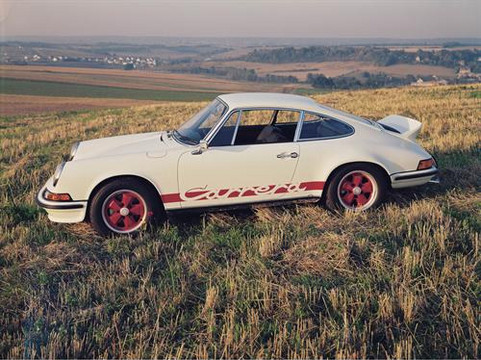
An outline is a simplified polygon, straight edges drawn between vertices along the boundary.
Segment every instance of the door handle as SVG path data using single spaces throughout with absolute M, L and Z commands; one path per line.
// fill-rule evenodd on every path
M 283 152 L 285 153 L 281 153 L 277 155 L 277 158 L 281 159 L 286 158 L 296 158 L 300 155 L 296 152 L 287 153 Z

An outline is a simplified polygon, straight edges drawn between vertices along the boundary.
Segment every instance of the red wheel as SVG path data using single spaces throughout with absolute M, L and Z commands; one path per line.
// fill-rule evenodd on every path
M 142 225 L 146 218 L 147 214 L 146 210 L 147 206 L 145 201 L 141 195 L 131 190 L 121 189 L 113 193 L 106 198 L 102 206 L 102 214 L 105 224 L 113 231 L 119 233 L 129 233 L 135 231 Z
M 340 203 L 345 209 L 362 210 L 369 208 L 376 199 L 376 195 L 378 190 L 378 186 L 376 181 L 371 174 L 365 171 L 353 171 L 346 174 L 339 183 L 337 190 L 337 195 Z
M 160 197 L 154 188 L 149 184 L 145 182 L 130 178 L 119 178 L 111 181 L 100 188 L 93 196 L 89 205 L 89 218 L 91 223 L 98 233 L 105 236 L 116 234 L 133 234 L 138 232 L 151 224 L 159 222 L 165 219 L 165 212 L 162 205 Z
M 349 210 L 362 211 L 377 206 L 382 200 L 387 190 L 387 186 L 386 177 L 382 169 L 372 164 L 358 163 L 354 163 L 342 167 L 336 170 L 330 177 L 326 191 L 325 199 L 325 203 L 328 208 L 334 211 L 345 209 Z

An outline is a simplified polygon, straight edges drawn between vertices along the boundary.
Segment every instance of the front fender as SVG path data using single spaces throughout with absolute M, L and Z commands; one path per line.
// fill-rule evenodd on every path
M 176 161 L 165 161 L 170 157 L 156 158 L 149 157 L 145 154 L 136 154 L 132 155 L 124 155 L 120 157 L 115 156 L 81 160 L 67 162 L 56 186 L 50 190 L 57 193 L 69 193 L 73 200 L 83 201 L 88 200 L 92 192 L 98 184 L 108 179 L 123 176 L 135 176 L 144 179 L 152 184 L 157 190 L 161 194 L 165 192 L 173 192 L 177 191 L 177 180 Z

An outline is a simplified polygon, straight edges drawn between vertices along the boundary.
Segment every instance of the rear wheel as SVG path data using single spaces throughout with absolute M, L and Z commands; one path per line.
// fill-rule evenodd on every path
M 341 168 L 334 173 L 328 185 L 326 197 L 326 206 L 332 211 L 346 210 L 363 211 L 378 206 L 382 201 L 387 190 L 387 186 L 384 175 L 381 170 L 375 166 L 367 164 L 351 164 Z
M 132 179 L 117 179 L 103 186 L 94 196 L 90 205 L 90 219 L 93 226 L 98 233 L 104 236 L 115 234 L 132 234 L 137 232 L 144 228 L 150 223 L 156 222 L 164 217 L 164 212 L 162 208 L 158 194 L 149 187 L 139 181 Z

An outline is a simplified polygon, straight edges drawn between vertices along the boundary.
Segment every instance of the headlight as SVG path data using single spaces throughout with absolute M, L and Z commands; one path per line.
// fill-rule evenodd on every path
M 70 153 L 67 161 L 71 161 L 74 157 L 75 156 L 78 149 L 80 143 L 79 142 L 75 142 L 77 143 L 74 143 L 70 151 Z
M 61 175 L 65 165 L 65 161 L 62 161 L 57 167 L 54 174 L 53 181 L 53 186 L 57 186 L 56 185 Z
M 428 158 L 430 159 L 422 160 L 420 161 L 418 165 L 417 170 L 422 170 L 431 168 L 435 163 L 433 159 L 434 158 Z
M 59 194 L 57 193 L 53 193 L 47 190 L 46 189 L 43 195 L 43 196 L 46 200 L 55 201 L 73 201 L 68 193 L 63 193 Z

